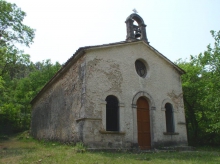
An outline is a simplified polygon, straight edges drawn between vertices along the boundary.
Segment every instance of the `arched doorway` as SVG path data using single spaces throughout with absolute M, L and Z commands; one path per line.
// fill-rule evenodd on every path
M 150 117 L 149 106 L 148 102 L 144 97 L 140 97 L 137 101 L 137 119 L 138 137 L 138 144 L 141 150 L 142 149 L 150 149 L 151 147 L 151 142 L 150 125 Z

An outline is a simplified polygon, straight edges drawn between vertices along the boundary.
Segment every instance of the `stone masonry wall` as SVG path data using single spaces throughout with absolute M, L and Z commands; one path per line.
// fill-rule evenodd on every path
M 90 148 L 130 148 L 138 146 L 137 131 L 136 101 L 140 96 L 144 96 L 149 103 L 151 131 L 151 147 L 174 144 L 187 144 L 185 118 L 182 95 L 182 89 L 180 76 L 176 69 L 153 50 L 142 42 L 136 42 L 130 44 L 120 45 L 86 50 L 86 54 L 80 58 L 68 68 L 68 70 L 60 76 L 58 80 L 49 86 L 40 97 L 33 102 L 32 113 L 31 133 L 36 138 L 43 139 L 57 140 L 65 142 L 73 142 L 82 141 Z M 119 132 L 110 132 L 106 131 L 106 104 L 105 100 L 108 95 L 113 95 L 117 97 L 119 104 Z M 175 135 L 166 134 L 165 103 L 172 103 L 174 110 L 174 117 Z M 135 63 L 136 59 L 145 60 L 147 68 L 147 76 L 144 78 L 138 76 L 135 69 Z
M 182 144 L 186 145 L 187 141 L 184 110 L 183 106 L 181 81 L 180 76 L 174 67 L 157 54 L 150 48 L 145 45 L 141 42 L 128 45 L 114 46 L 107 48 L 91 50 L 87 52 L 86 63 L 87 63 L 86 72 L 86 84 L 87 88 L 86 95 L 86 117 L 89 118 L 82 121 L 84 126 L 83 135 L 84 143 L 93 148 L 130 148 L 137 145 L 137 128 L 136 103 L 132 101 L 137 93 L 142 92 L 144 97 L 149 101 L 150 111 L 151 135 L 151 147 L 160 146 L 172 143 L 177 145 Z M 119 125 L 119 133 L 110 133 L 105 131 L 106 125 L 105 104 L 106 106 L 105 98 L 109 95 L 113 95 L 117 97 L 119 102 Z M 164 105 L 168 102 L 174 106 L 174 123 L 176 135 L 166 135 L 166 123 Z M 138 58 L 147 62 L 147 76 L 144 78 L 138 76 L 135 69 L 135 62 Z
M 76 61 L 78 62 L 73 63 L 67 71 L 61 75 L 58 80 L 48 87 L 44 93 L 33 103 L 32 109 L 32 113 L 31 134 L 36 138 L 40 139 L 57 140 L 65 142 L 74 142 L 78 141 L 82 138 L 81 133 L 80 124 L 77 124 L 75 120 L 80 117 L 84 115 L 85 89 L 85 56 L 83 56 Z

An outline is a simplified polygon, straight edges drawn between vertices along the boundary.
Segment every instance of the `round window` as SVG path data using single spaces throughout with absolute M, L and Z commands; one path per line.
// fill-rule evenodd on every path
M 141 60 L 137 60 L 136 59 L 135 64 L 136 71 L 139 76 L 144 78 L 147 74 L 147 70 L 145 65 Z

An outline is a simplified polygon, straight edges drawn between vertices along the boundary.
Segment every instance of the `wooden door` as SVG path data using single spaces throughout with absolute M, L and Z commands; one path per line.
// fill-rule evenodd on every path
M 151 142 L 150 125 L 150 120 L 149 105 L 146 99 L 142 97 L 140 97 L 137 101 L 137 117 L 138 135 L 138 142 L 140 149 L 150 149 L 151 147 Z

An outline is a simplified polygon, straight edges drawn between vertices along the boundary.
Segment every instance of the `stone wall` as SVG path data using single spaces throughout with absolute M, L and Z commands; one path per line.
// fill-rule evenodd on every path
M 139 91 L 148 101 L 150 106 L 151 135 L 152 147 L 164 145 L 172 143 L 177 144 L 187 144 L 187 140 L 185 122 L 185 117 L 182 96 L 182 89 L 180 75 L 175 68 L 151 48 L 141 42 L 137 42 L 129 45 L 119 45 L 110 47 L 91 50 L 87 50 L 86 64 L 87 62 L 86 73 L 86 84 L 87 88 L 86 97 L 86 116 L 91 119 L 84 120 L 84 142 L 91 147 L 95 147 L 99 148 L 103 146 L 108 148 L 117 148 L 119 147 L 130 148 L 137 145 L 137 129 L 136 102 L 132 101 Z M 109 95 L 113 95 L 117 97 L 120 103 L 119 112 L 120 130 L 118 134 L 112 134 L 105 131 L 106 126 L 105 123 L 105 98 Z M 166 102 L 170 102 L 174 106 L 175 135 L 166 135 L 166 127 L 164 106 Z M 138 59 L 146 61 L 148 70 L 147 76 L 145 78 L 139 77 L 136 72 L 134 63 Z
M 138 146 L 137 133 L 137 110 L 136 102 L 139 97 L 145 97 L 149 103 L 151 131 L 151 146 L 154 147 L 173 144 L 187 144 L 187 140 L 184 109 L 183 105 L 181 81 L 179 72 L 155 50 L 143 42 L 133 42 L 128 44 L 118 45 L 113 46 L 87 49 L 85 53 L 75 63 L 74 59 L 68 67 L 67 71 L 61 74 L 59 78 L 48 86 L 33 102 L 31 132 L 34 137 L 41 139 L 41 138 L 66 142 L 74 142 L 81 141 L 91 148 L 132 148 Z M 110 132 L 106 131 L 106 104 L 105 100 L 108 95 L 113 95 L 117 97 L 119 104 L 119 132 Z M 166 103 L 172 103 L 174 110 L 174 120 L 175 132 L 173 135 L 166 133 L 165 106 Z M 147 75 L 144 79 L 136 73 L 135 66 L 136 59 L 145 60 L 147 68 Z
M 85 105 L 85 56 L 83 56 L 76 61 L 78 62 L 72 62 L 68 70 L 60 75 L 59 79 L 54 82 L 48 86 L 40 96 L 36 98 L 32 105 L 32 112 L 31 133 L 35 138 L 42 139 L 57 140 L 65 142 L 74 142 L 78 141 L 82 139 L 81 127 L 82 125 L 76 123 L 76 119 L 84 116 Z

